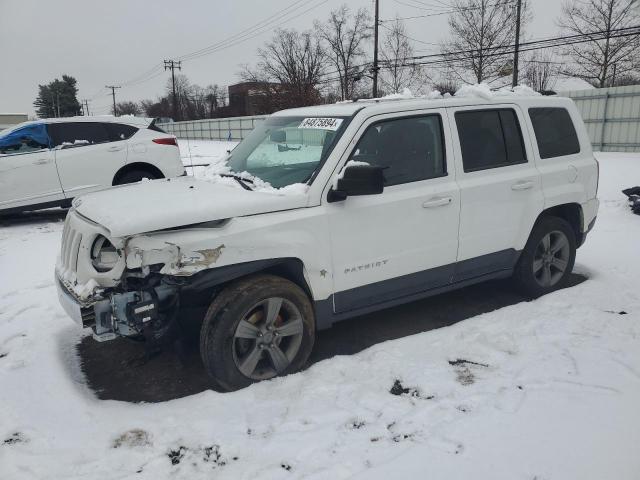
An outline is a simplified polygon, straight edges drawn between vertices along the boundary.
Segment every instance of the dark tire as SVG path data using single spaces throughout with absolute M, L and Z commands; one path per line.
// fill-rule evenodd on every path
M 295 372 L 304 366 L 312 350 L 315 338 L 315 321 L 313 307 L 306 293 L 294 283 L 280 277 L 269 275 L 257 275 L 234 282 L 216 296 L 205 315 L 200 334 L 200 352 L 207 373 L 223 390 L 231 391 L 243 388 L 255 382 Z
M 535 298 L 566 286 L 574 265 L 576 253 L 576 240 L 574 231 L 569 223 L 558 217 L 549 216 L 540 218 L 535 225 L 514 271 L 514 279 L 519 289 L 527 296 Z
M 152 180 L 160 177 L 151 172 L 146 170 L 139 170 L 131 170 L 119 176 L 114 183 L 114 185 L 120 185 L 134 183 L 138 182 L 145 178 Z

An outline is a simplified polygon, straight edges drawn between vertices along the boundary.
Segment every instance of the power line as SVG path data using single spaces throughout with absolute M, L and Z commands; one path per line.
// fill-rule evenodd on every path
M 531 51 L 601 40 L 608 38 L 616 38 L 640 35 L 640 26 L 629 27 L 608 31 L 606 30 L 568 36 L 557 37 L 521 43 L 520 44 L 520 51 Z M 470 60 L 476 58 L 475 55 L 479 53 L 486 57 L 512 55 L 515 51 L 515 44 L 506 45 L 486 48 L 481 50 L 477 49 L 473 49 L 455 52 L 449 52 L 420 56 L 408 57 L 407 60 L 420 60 L 434 58 L 434 60 L 421 62 L 413 62 L 401 66 L 406 66 L 431 65 L 441 63 L 449 63 Z M 461 57 L 456 57 L 458 55 L 468 55 Z M 439 58 L 441 57 L 453 57 L 455 58 Z
M 474 10 L 496 6 L 505 6 L 513 4 L 514 0 L 510 1 L 485 5 L 482 7 L 473 7 L 455 8 L 451 10 L 442 11 L 435 13 L 420 15 L 404 17 L 398 17 L 394 19 L 385 19 L 379 21 L 383 22 L 391 22 L 399 20 L 409 20 L 413 19 L 433 17 L 438 16 L 447 15 L 460 12 Z
M 299 0 L 284 9 L 272 15 L 266 19 L 226 39 L 191 53 L 177 57 L 180 60 L 191 60 L 223 50 L 257 37 L 262 34 L 293 20 L 325 4 L 329 0 L 324 0 L 300 12 L 293 16 L 287 17 L 300 9 L 310 5 L 316 2 L 316 0 Z

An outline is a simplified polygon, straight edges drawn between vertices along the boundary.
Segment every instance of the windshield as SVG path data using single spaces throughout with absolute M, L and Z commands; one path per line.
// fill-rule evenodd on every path
M 276 116 L 268 118 L 257 126 L 232 152 L 228 160 L 229 167 L 235 172 L 246 172 L 267 182 L 277 189 L 293 184 L 308 182 L 321 163 L 327 157 L 346 126 L 345 117 L 337 118 L 290 116 L 284 117 Z

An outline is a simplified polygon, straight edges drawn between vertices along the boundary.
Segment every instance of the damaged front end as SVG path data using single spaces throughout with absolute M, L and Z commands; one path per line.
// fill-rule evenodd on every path
M 112 239 L 107 230 L 72 210 L 68 214 L 63 234 L 61 250 L 56 269 L 58 291 L 60 302 L 69 316 L 84 328 L 92 328 L 95 340 L 106 341 L 121 336 L 145 339 L 153 343 L 160 343 L 174 337 L 178 330 L 178 312 L 180 308 L 181 289 L 187 284 L 187 277 L 214 265 L 221 255 L 224 245 L 214 248 L 183 253 L 177 245 L 162 240 L 152 234 L 143 234 L 121 239 Z

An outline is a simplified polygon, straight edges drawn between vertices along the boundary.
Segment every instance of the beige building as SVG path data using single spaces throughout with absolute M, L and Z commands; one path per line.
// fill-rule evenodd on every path
M 10 114 L 0 113 L 0 131 L 26 121 L 28 120 L 27 114 Z

